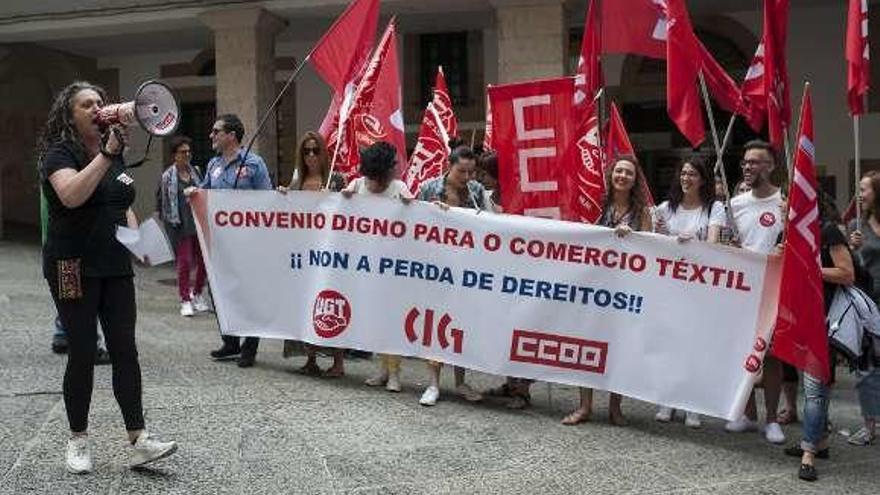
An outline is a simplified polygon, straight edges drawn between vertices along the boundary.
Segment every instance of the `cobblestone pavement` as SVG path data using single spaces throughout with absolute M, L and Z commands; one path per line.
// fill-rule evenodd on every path
M 346 377 L 334 380 L 308 377 L 294 372 L 304 358 L 282 359 L 280 341 L 263 341 L 255 368 L 244 370 L 206 358 L 219 341 L 214 318 L 203 314 L 189 320 L 179 316 L 171 268 L 138 269 L 139 340 L 147 421 L 151 431 L 181 443 L 179 453 L 141 472 L 128 469 L 121 417 L 110 388 L 110 367 L 98 367 L 91 416 L 91 435 L 95 448 L 96 472 L 85 477 L 66 474 L 63 459 L 67 432 L 61 385 L 65 357 L 52 354 L 49 347 L 54 311 L 39 270 L 39 251 L 35 245 L 0 241 L 0 490 L 2 494 L 42 493 L 47 494 L 188 494 L 485 493 L 524 494 L 589 493 L 838 494 L 879 494 L 880 445 L 866 448 L 849 447 L 839 433 L 833 436 L 831 460 L 818 462 L 820 481 L 811 485 L 796 479 L 798 460 L 784 456 L 781 447 L 768 444 L 757 433 L 727 434 L 720 420 L 706 420 L 701 430 L 689 430 L 680 423 L 664 425 L 653 421 L 654 407 L 631 399 L 623 403 L 631 425 L 622 429 L 608 424 L 606 395 L 599 393 L 593 422 L 575 427 L 561 426 L 559 420 L 576 402 L 575 388 L 540 383 L 533 386 L 533 408 L 520 412 L 509 411 L 499 402 L 471 405 L 446 394 L 435 408 L 421 408 L 417 402 L 427 376 L 423 363 L 408 359 L 404 364 L 402 394 L 391 394 L 361 385 L 375 367 L 370 360 L 349 360 Z M 832 419 L 836 429 L 857 427 L 859 420 L 851 375 L 841 368 L 832 403 Z M 480 389 L 499 384 L 501 378 L 475 373 L 470 380 Z M 790 442 L 799 436 L 799 425 L 785 427 Z M 444 370 L 444 388 L 451 390 L 451 371 Z

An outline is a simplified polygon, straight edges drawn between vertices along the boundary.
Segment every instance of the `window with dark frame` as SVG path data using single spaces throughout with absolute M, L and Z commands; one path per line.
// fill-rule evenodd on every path
M 426 102 L 431 100 L 433 87 L 438 66 L 442 66 L 451 97 L 455 106 L 461 107 L 470 105 L 472 97 L 470 93 L 467 49 L 468 35 L 467 31 L 443 33 L 431 33 L 419 35 L 419 54 L 420 68 L 419 89 L 421 101 Z

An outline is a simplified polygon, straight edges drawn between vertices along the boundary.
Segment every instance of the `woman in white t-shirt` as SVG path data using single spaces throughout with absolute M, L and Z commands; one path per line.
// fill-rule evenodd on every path
M 380 141 L 360 151 L 359 171 L 362 176 L 352 181 L 341 192 L 344 197 L 349 198 L 354 195 L 371 195 L 397 199 L 407 204 L 414 198 L 406 184 L 402 181 L 395 178 L 397 151 L 391 144 Z M 369 386 L 385 386 L 388 391 L 395 392 L 400 392 L 399 370 L 401 362 L 401 357 L 392 355 L 380 354 L 380 368 L 377 374 L 364 382 Z
M 654 224 L 655 232 L 676 237 L 681 243 L 693 240 L 715 243 L 719 242 L 719 233 L 726 223 L 726 218 L 723 203 L 715 200 L 714 181 L 706 162 L 698 157 L 694 157 L 677 166 L 678 181 L 674 181 L 671 187 L 668 200 L 659 205 L 654 212 Z M 658 422 L 669 422 L 673 419 L 674 409 L 662 405 L 655 416 Z M 686 411 L 685 423 L 688 427 L 697 428 L 701 426 L 700 416 L 696 413 Z

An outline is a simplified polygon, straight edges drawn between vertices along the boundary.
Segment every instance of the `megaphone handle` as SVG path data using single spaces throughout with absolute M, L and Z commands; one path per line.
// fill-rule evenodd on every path
M 147 144 L 145 148 L 144 155 L 142 159 L 126 166 L 127 169 L 139 167 L 145 163 L 148 159 L 149 150 L 153 139 L 153 135 L 148 133 L 148 140 Z

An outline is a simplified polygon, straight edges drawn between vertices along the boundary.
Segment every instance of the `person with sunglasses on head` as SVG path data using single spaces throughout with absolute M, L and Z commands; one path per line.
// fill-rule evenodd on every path
M 178 136 L 171 140 L 171 150 L 174 162 L 162 174 L 157 192 L 157 212 L 164 225 L 176 255 L 178 291 L 181 303 L 180 312 L 181 316 L 190 317 L 196 312 L 204 312 L 210 309 L 203 294 L 206 278 L 206 270 L 202 257 L 191 208 L 184 195 L 185 190 L 198 184 L 202 181 L 200 174 L 191 164 L 191 139 L 185 136 Z M 190 274 L 194 266 L 196 272 L 194 285 L 190 286 Z
M 138 221 L 131 207 L 135 198 L 134 179 L 127 174 L 123 154 L 126 138 L 124 129 L 117 125 L 106 128 L 99 124 L 98 116 L 106 98 L 106 92 L 100 87 L 81 81 L 72 83 L 59 92 L 51 106 L 40 145 L 39 179 L 46 198 L 48 216 L 46 242 L 43 248 L 43 271 L 62 324 L 68 335 L 68 358 L 63 383 L 63 396 L 70 432 L 66 448 L 66 466 L 69 473 L 84 474 L 93 471 L 94 465 L 88 434 L 89 413 L 94 383 L 97 324 L 100 319 L 111 360 L 113 392 L 121 411 L 133 453 L 131 465 L 135 467 L 172 455 L 178 448 L 175 442 L 160 441 L 146 431 L 142 399 L 141 371 L 135 335 L 137 312 L 130 252 L 116 239 L 117 226 L 138 228 Z
M 397 175 L 397 150 L 390 143 L 379 141 L 369 146 L 360 150 L 360 158 L 359 171 L 361 176 L 350 182 L 341 192 L 344 198 L 350 198 L 354 195 L 369 195 L 400 200 L 405 204 L 410 202 L 413 198 L 408 187 L 402 180 L 395 179 Z M 380 368 L 377 374 L 366 380 L 365 384 L 372 387 L 383 386 L 390 392 L 400 392 L 401 388 L 399 373 L 402 357 L 393 355 L 379 354 Z
M 774 253 L 784 230 L 784 199 L 780 189 L 771 182 L 771 174 L 777 165 L 776 153 L 770 144 L 756 139 L 745 144 L 743 158 L 740 164 L 743 172 L 743 181 L 751 189 L 734 197 L 731 201 L 731 207 L 741 247 L 746 249 L 764 254 Z M 763 381 L 766 422 L 763 432 L 766 440 L 771 443 L 780 444 L 785 442 L 785 436 L 777 418 L 783 378 L 782 364 L 768 352 L 763 363 Z M 728 422 L 725 427 L 728 432 L 755 431 L 759 429 L 754 391 L 752 391 L 743 415 L 738 419 Z
M 331 172 L 330 157 L 325 141 L 321 135 L 313 131 L 307 131 L 300 141 L 295 159 L 295 167 L 291 181 L 288 186 L 279 185 L 277 190 L 285 195 L 289 191 L 325 191 L 340 192 L 345 186 L 345 180 L 343 175 L 337 172 Z M 326 370 L 321 370 L 317 363 L 318 346 L 306 344 L 307 361 L 300 371 L 308 375 L 335 378 L 344 376 L 344 350 L 336 348 L 325 348 L 333 357 L 333 365 Z M 296 342 L 292 340 L 284 340 L 284 358 L 293 355 Z
M 267 167 L 263 159 L 251 150 L 245 155 L 245 150 L 241 145 L 245 130 L 241 120 L 234 114 L 225 114 L 218 116 L 212 127 L 210 134 L 213 151 L 218 154 L 208 162 L 204 179 L 198 187 L 205 189 L 270 190 L 272 186 Z M 238 336 L 222 335 L 222 347 L 209 353 L 213 359 L 221 360 L 238 357 L 238 367 L 247 368 L 254 365 L 259 343 L 259 337 L 246 337 L 242 345 Z M 188 196 L 198 188 L 189 186 L 183 193 Z

